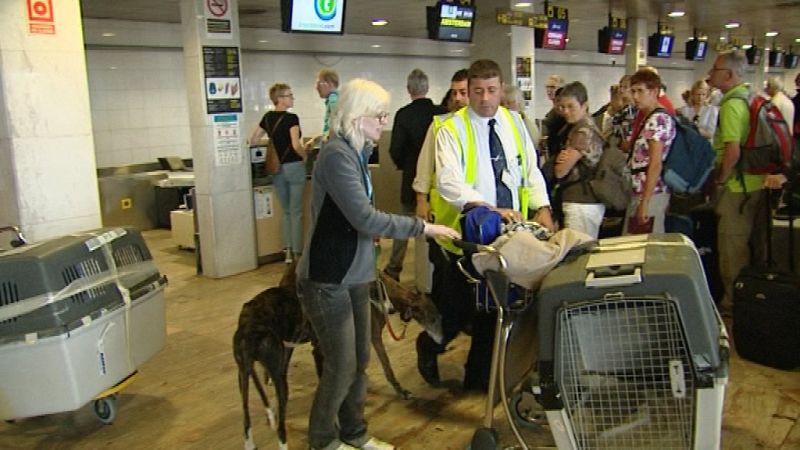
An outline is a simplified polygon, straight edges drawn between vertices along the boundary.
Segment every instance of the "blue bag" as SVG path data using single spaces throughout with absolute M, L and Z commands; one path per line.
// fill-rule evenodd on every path
M 674 192 L 692 194 L 700 191 L 703 187 L 714 166 L 715 154 L 708 140 L 699 133 L 694 125 L 681 117 L 673 117 L 676 125 L 676 134 L 667 157 L 663 164 L 662 175 L 664 181 Z
M 502 232 L 502 216 L 497 212 L 485 206 L 478 206 L 467 211 L 462 220 L 462 234 L 465 241 L 481 244 L 491 244 Z

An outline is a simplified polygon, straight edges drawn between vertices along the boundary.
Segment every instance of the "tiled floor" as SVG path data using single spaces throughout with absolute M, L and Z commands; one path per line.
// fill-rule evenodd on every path
M 263 266 L 254 271 L 220 280 L 197 277 L 194 272 L 194 254 L 175 248 L 167 230 L 145 232 L 160 271 L 168 276 L 167 301 L 168 337 L 166 348 L 139 369 L 138 380 L 120 394 L 118 417 L 112 426 L 101 425 L 94 416 L 90 404 L 76 411 L 0 424 L 0 449 L 39 449 L 62 448 L 87 449 L 242 449 L 242 415 L 230 342 L 241 305 L 262 289 L 277 284 L 284 266 L 278 263 Z M 382 375 L 379 364 L 371 363 L 367 415 L 372 433 L 407 450 L 465 449 L 475 428 L 480 425 L 485 402 L 481 395 L 463 392 L 458 386 L 468 341 L 462 337 L 453 342 L 452 349 L 439 359 L 443 379 L 453 380 L 438 390 L 427 386 L 417 373 L 413 338 L 420 330 L 414 323 L 407 329 L 407 339 L 395 342 L 385 333 L 384 339 L 399 381 L 415 395 L 410 401 L 398 398 Z M 733 355 L 723 421 L 723 440 L 725 449 L 800 448 L 800 372 L 778 371 L 746 362 Z M 317 382 L 308 345 L 297 349 L 288 374 L 291 388 L 287 422 L 290 449 L 306 449 L 307 416 Z M 251 413 L 254 420 L 254 441 L 263 449 L 278 448 L 274 431 L 268 428 L 257 395 L 251 395 Z M 554 445 L 548 430 L 526 431 L 524 435 L 533 448 Z M 516 442 L 497 408 L 496 417 L 503 444 L 510 446 Z M 409 283 L 414 270 L 409 263 L 402 280 Z

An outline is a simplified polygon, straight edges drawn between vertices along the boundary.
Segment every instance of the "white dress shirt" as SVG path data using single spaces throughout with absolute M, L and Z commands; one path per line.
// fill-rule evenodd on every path
M 435 150 L 434 123 L 432 122 L 428 129 L 419 154 L 416 169 L 416 175 L 411 188 L 417 193 L 428 194 L 432 186 L 432 179 L 435 161 L 434 159 Z
M 461 211 L 467 203 L 480 202 L 496 205 L 495 179 L 489 148 L 489 120 L 493 118 L 497 121 L 495 129 L 502 143 L 507 164 L 503 180 L 512 193 L 514 209 L 519 210 L 519 188 L 522 182 L 521 171 L 521 163 L 513 130 L 514 123 L 509 122 L 506 115 L 498 109 L 493 117 L 481 117 L 468 106 L 468 115 L 474 136 L 477 153 L 477 164 L 474 184 L 470 185 L 466 181 L 465 167 L 462 159 L 458 137 L 446 126 L 441 128 L 436 137 L 435 156 L 437 187 L 443 199 Z M 533 210 L 550 205 L 544 178 L 538 167 L 537 154 L 533 143 L 526 129 L 523 125 L 519 131 L 523 141 L 527 163 L 527 177 L 524 183 L 530 187 L 529 210 Z
M 696 115 L 698 118 L 696 124 L 698 129 L 706 131 L 711 137 L 707 138 L 712 142 L 718 123 L 719 107 L 712 105 L 703 105 L 698 112 L 694 107 L 687 105 L 680 107 L 677 111 L 679 114 L 693 122 Z

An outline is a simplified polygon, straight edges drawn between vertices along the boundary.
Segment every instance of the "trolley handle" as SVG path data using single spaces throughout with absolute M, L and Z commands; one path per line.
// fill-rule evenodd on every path
M 495 250 L 490 246 L 480 244 L 472 242 L 459 239 L 453 239 L 452 241 L 455 246 L 462 249 L 467 253 L 491 252 Z

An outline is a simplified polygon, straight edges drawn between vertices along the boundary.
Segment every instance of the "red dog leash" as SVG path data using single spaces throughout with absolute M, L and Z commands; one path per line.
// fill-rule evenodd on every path
M 393 329 L 388 312 L 388 310 L 386 307 L 386 302 L 389 298 L 387 289 L 384 283 L 380 279 L 376 279 L 376 282 L 379 289 L 379 293 L 381 300 L 376 302 L 380 305 L 379 306 L 383 312 L 387 329 L 389 334 L 395 341 L 399 341 L 405 338 L 408 325 L 406 322 L 404 325 L 401 335 L 398 337 Z

